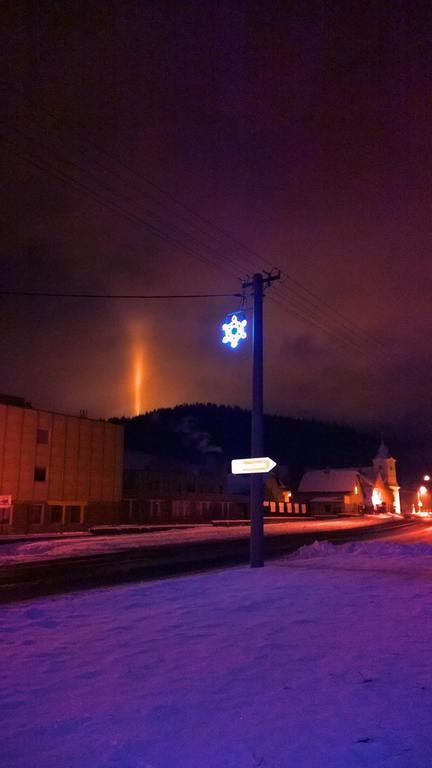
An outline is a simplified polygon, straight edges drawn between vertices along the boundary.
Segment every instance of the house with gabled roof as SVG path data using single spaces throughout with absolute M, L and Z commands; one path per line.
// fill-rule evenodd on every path
M 380 446 L 371 466 L 358 468 L 338 468 L 316 469 L 305 472 L 301 480 L 298 490 L 297 497 L 300 502 L 307 502 L 311 514 L 318 515 L 353 515 L 374 512 L 400 513 L 399 488 L 396 475 L 396 460 L 390 454 L 388 449 L 382 441 Z

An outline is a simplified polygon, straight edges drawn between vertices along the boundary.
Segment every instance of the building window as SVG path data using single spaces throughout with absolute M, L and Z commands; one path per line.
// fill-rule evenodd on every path
M 78 505 L 67 505 L 66 508 L 66 512 L 68 519 L 71 524 L 80 524 L 82 521 L 82 507 Z
M 11 507 L 0 507 L 0 525 L 9 525 L 11 521 Z
M 37 444 L 48 444 L 49 438 L 49 433 L 47 429 L 37 429 Z
M 157 500 L 151 499 L 150 502 L 150 516 L 152 517 L 156 517 L 160 518 L 162 515 L 162 500 Z
M 231 502 L 221 502 L 221 513 L 224 518 L 225 516 L 229 518 L 231 509 Z
M 63 518 L 63 507 L 60 505 L 53 505 L 51 506 L 50 507 L 50 522 L 53 524 L 57 523 L 61 523 Z
M 43 505 L 33 505 L 30 507 L 28 520 L 29 524 L 38 525 L 42 524 Z
M 210 511 L 211 503 L 208 501 L 197 501 L 196 504 L 196 510 L 199 515 L 202 515 L 209 512 Z
M 175 517 L 185 517 L 191 514 L 191 502 L 186 500 L 174 500 L 173 503 L 173 513 Z
M 40 467 L 36 466 L 34 470 L 34 481 L 37 482 L 45 482 L 46 480 L 46 467 Z

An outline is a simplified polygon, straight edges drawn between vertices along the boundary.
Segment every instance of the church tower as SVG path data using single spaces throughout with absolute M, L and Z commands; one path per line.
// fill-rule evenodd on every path
M 385 483 L 393 493 L 394 503 L 394 509 L 397 514 L 401 513 L 399 491 L 400 487 L 398 484 L 396 472 L 396 459 L 392 457 L 389 450 L 382 439 L 376 456 L 373 461 L 373 465 L 376 471 L 380 473 Z

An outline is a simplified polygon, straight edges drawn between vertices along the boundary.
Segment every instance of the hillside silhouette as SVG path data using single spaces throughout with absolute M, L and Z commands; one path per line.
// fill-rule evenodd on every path
M 232 458 L 247 457 L 250 452 L 250 411 L 234 406 L 196 403 L 155 410 L 136 417 L 112 420 L 125 426 L 125 449 L 142 451 L 155 457 L 168 466 L 172 463 L 201 464 L 211 455 L 218 457 L 228 466 Z M 340 467 L 368 465 L 375 454 L 379 443 L 379 435 L 361 431 L 351 427 L 311 420 L 266 414 L 264 421 L 264 431 L 265 455 L 271 456 L 279 466 L 286 467 L 288 476 L 294 481 L 308 468 L 331 466 Z

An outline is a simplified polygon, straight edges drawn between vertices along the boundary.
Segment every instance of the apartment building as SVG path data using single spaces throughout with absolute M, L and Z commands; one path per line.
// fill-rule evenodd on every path
M 121 521 L 121 506 L 123 459 L 123 427 L 106 421 L 36 409 L 20 398 L 0 396 L 0 533 L 28 533 L 50 531 L 79 531 L 98 524 L 113 524 Z

